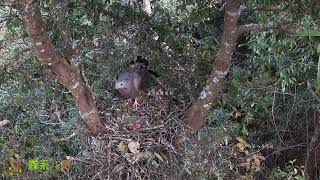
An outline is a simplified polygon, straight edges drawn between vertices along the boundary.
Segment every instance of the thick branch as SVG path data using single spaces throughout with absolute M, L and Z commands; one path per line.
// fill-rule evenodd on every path
M 187 117 L 187 124 L 190 128 L 183 131 L 179 134 L 178 139 L 178 143 L 183 142 L 186 138 L 199 129 L 204 125 L 206 118 L 207 113 L 209 110 L 213 101 L 217 96 L 221 90 L 223 85 L 223 81 L 228 71 L 231 64 L 232 56 L 235 49 L 236 44 L 238 37 L 237 25 L 240 14 L 240 0 L 233 0 L 231 1 L 227 1 L 225 5 L 224 22 L 224 31 L 222 35 L 220 46 L 215 59 L 214 64 L 214 68 L 205 88 L 202 91 L 199 97 L 196 102 L 191 108 Z
M 285 32 L 294 33 L 298 32 L 298 28 L 291 22 L 286 21 L 274 22 L 271 21 L 263 24 L 248 24 L 242 25 L 240 26 L 238 31 L 239 33 L 239 35 L 250 32 L 260 32 L 267 31 L 273 29 L 277 29 L 285 31 Z
M 151 4 L 150 0 L 143 0 L 143 7 L 145 12 L 150 16 L 152 13 Z
M 70 91 L 73 96 L 81 114 L 81 116 L 89 129 L 92 133 L 97 134 L 103 127 L 99 117 L 98 112 L 96 107 L 90 90 L 83 80 L 78 72 L 77 66 L 71 65 L 56 49 L 53 45 L 49 38 L 47 33 L 44 29 L 40 11 L 38 3 L 40 1 L 28 0 L 24 0 L 22 4 L 16 6 L 22 16 L 25 27 L 34 47 L 35 53 L 40 63 L 48 67 L 48 71 L 54 76 Z

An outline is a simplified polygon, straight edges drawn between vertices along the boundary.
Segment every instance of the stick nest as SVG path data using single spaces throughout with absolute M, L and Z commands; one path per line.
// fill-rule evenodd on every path
M 173 100 L 170 96 L 156 95 L 150 97 L 136 110 L 132 108 L 132 104 L 124 106 L 124 101 L 120 99 L 111 98 L 107 100 L 103 99 L 98 99 L 98 108 L 106 127 L 106 132 L 102 135 L 96 138 L 88 137 L 82 154 L 82 158 L 78 160 L 85 164 L 86 174 L 93 179 L 170 179 L 177 174 L 177 151 L 174 145 L 175 138 L 178 130 L 182 125 L 180 121 L 186 109 L 185 103 L 178 103 L 177 100 Z

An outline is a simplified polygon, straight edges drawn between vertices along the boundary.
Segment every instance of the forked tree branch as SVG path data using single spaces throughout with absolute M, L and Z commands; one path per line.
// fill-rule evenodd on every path
M 103 128 L 92 94 L 89 88 L 82 79 L 77 66 L 70 64 L 66 58 L 56 49 L 49 38 L 48 34 L 45 30 L 42 19 L 39 7 L 39 1 L 35 0 L 19 0 L 20 4 L 16 5 L 15 7 L 19 12 L 22 17 L 25 27 L 25 28 L 34 47 L 35 53 L 40 63 L 48 68 L 48 70 L 52 75 L 58 79 L 61 84 L 70 91 L 74 98 L 75 102 L 79 109 L 81 117 L 84 121 L 84 123 L 93 134 L 98 134 Z
M 241 5 L 239 0 L 229 0 L 225 1 L 224 8 L 224 27 L 219 49 L 217 53 L 215 58 L 212 72 L 210 76 L 207 81 L 206 85 L 201 92 L 199 97 L 195 103 L 191 107 L 187 116 L 187 124 L 189 127 L 189 129 L 185 129 L 180 132 L 177 138 L 178 144 L 185 141 L 190 135 L 200 129 L 205 123 L 207 114 L 210 109 L 213 102 L 220 92 L 224 84 L 223 81 L 230 68 L 231 64 L 232 57 L 234 53 L 238 38 L 244 33 L 251 32 L 261 32 L 266 31 L 272 29 L 277 29 L 291 33 L 299 31 L 298 30 L 293 23 L 285 21 L 275 22 L 270 22 L 263 24 L 253 24 L 239 25 L 238 23 L 241 12 L 247 8 Z M 257 6 L 252 9 L 259 10 L 276 10 L 281 9 L 280 6 L 269 7 Z
M 224 29 L 221 40 L 219 49 L 216 55 L 212 72 L 210 76 L 207 81 L 206 85 L 200 94 L 200 96 L 195 103 L 191 107 L 187 116 L 187 124 L 191 129 L 185 129 L 180 132 L 177 139 L 177 143 L 179 144 L 183 142 L 193 133 L 200 129 L 204 125 L 206 118 L 208 112 L 211 107 L 213 101 L 217 97 L 223 86 L 223 81 L 228 71 L 231 64 L 232 57 L 235 49 L 238 37 L 237 27 L 238 21 L 240 15 L 239 11 L 240 7 L 240 0 L 231 0 L 226 2 L 224 8 Z

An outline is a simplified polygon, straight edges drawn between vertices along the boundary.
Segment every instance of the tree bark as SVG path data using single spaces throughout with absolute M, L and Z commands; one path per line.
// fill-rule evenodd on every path
M 317 123 L 315 126 L 314 133 L 308 147 L 307 156 L 305 163 L 305 175 L 306 179 L 311 180 L 316 180 L 319 175 L 319 169 L 318 169 L 320 157 L 319 155 L 320 151 L 320 123 Z
M 144 10 L 149 16 L 152 14 L 151 4 L 150 0 L 143 0 L 143 4 Z
M 22 4 L 16 4 L 15 7 L 19 12 L 22 17 L 26 30 L 29 36 L 34 47 L 35 54 L 42 65 L 47 67 L 49 72 L 55 77 L 65 86 L 71 93 L 75 100 L 75 102 L 79 109 L 82 118 L 84 122 L 87 127 L 93 134 L 97 134 L 102 130 L 103 126 L 100 120 L 99 114 L 95 104 L 93 98 L 92 94 L 89 88 L 83 80 L 79 72 L 78 66 L 69 62 L 54 46 L 50 40 L 47 33 L 44 28 L 39 7 L 39 1 L 31 0 L 26 0 L 22 1 L 18 1 Z

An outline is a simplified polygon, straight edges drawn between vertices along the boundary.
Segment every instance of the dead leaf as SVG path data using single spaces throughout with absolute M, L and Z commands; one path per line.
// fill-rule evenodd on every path
M 144 153 L 142 152 L 140 152 L 134 155 L 135 159 L 135 161 L 137 161 L 143 157 L 144 157 Z
M 112 171 L 113 173 L 117 173 L 123 170 L 125 167 L 123 164 L 119 164 L 115 166 Z
M 261 160 L 259 158 L 255 157 L 254 156 L 254 161 L 256 166 L 260 167 L 261 165 Z
M 246 162 L 242 162 L 244 163 L 241 163 L 237 166 L 241 167 L 245 167 L 247 171 L 248 170 L 250 169 L 250 163 Z
M 5 119 L 1 121 L 0 122 L 0 127 L 5 126 L 5 125 L 10 123 L 10 121 L 6 119 Z
M 259 157 L 260 160 L 264 160 L 263 161 L 267 159 L 263 156 L 261 155 L 256 155 L 258 159 Z
M 244 139 L 240 137 L 236 137 L 236 140 L 239 142 L 236 144 L 236 148 L 237 146 L 238 148 L 241 152 L 244 152 L 245 149 L 251 147 L 250 144 L 247 143 Z
M 127 149 L 125 144 L 121 141 L 117 146 L 117 151 L 122 153 L 123 152 L 127 151 L 125 150 Z
M 72 164 L 70 160 L 61 160 L 60 165 L 61 163 L 61 172 L 69 172 L 71 168 L 71 166 Z
M 11 157 L 10 158 L 10 165 L 12 169 L 13 174 L 15 174 L 15 175 L 19 173 L 20 165 L 17 159 L 15 159 Z
M 152 160 L 151 164 L 156 167 L 159 167 L 159 165 L 156 161 Z
M 128 147 L 131 153 L 132 152 L 134 154 L 136 154 L 140 152 L 139 150 L 140 146 L 141 145 L 137 142 L 130 142 L 128 145 Z
M 155 151 L 154 155 L 161 161 L 164 161 L 162 157 L 157 153 Z

